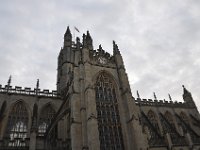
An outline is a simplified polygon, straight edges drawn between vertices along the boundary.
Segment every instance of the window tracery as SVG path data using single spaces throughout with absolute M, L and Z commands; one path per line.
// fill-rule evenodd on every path
M 100 148 L 102 150 L 110 149 L 115 150 L 123 150 L 124 148 L 123 141 L 122 128 L 121 130 L 120 118 L 118 109 L 118 105 L 115 90 L 115 88 L 111 79 L 104 73 L 102 73 L 98 78 L 96 84 L 96 103 L 98 118 L 98 128 L 99 132 Z
M 181 136 L 177 131 L 174 123 L 172 114 L 167 111 L 164 115 L 163 117 L 162 114 L 160 114 L 162 123 L 163 124 L 163 128 L 165 133 L 169 133 L 171 138 L 172 144 L 177 145 L 184 145 L 182 144 L 186 145 L 187 143 L 187 142 L 184 136 Z
M 44 136 L 44 133 L 45 135 L 47 129 L 51 122 L 55 114 L 55 111 L 49 103 L 48 105 L 43 108 L 40 115 L 39 122 L 38 132 L 39 136 Z
M 183 112 L 181 112 L 180 115 L 181 119 L 187 124 L 189 124 L 189 121 L 187 115 Z
M 160 131 L 159 127 L 155 114 L 152 110 L 150 110 L 147 115 L 149 120 L 156 130 L 158 134 L 159 133 L 160 135 Z
M 155 127 L 157 128 L 155 129 L 159 129 L 159 128 L 155 114 L 152 110 L 150 110 L 147 115 L 149 119 L 154 126 Z
M 170 112 L 169 114 L 168 110 L 164 115 L 166 119 L 173 128 L 175 129 L 175 124 L 174 126 L 173 118 L 171 114 Z
M 184 112 L 181 112 L 180 115 L 176 115 L 179 121 L 180 121 L 180 125 L 182 128 L 184 133 L 189 133 L 192 141 L 194 142 L 192 143 L 198 144 L 196 143 L 200 143 L 200 137 L 191 127 L 189 123 L 189 122 L 188 118 Z
M 8 146 L 13 147 L 23 147 L 27 146 L 25 141 L 27 137 L 28 129 L 28 123 L 29 119 L 27 110 L 23 102 L 17 102 L 12 109 L 9 114 L 7 127 L 6 134 L 6 135 L 9 139 Z
M 141 122 L 143 126 L 143 130 L 144 132 L 147 136 L 148 142 L 150 147 L 165 146 L 166 144 L 163 136 L 161 135 L 157 120 L 154 112 L 150 110 L 147 114 L 147 116 L 142 110 L 141 115 Z

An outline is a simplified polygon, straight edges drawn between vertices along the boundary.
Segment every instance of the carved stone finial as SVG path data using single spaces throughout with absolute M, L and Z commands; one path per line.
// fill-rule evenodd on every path
M 12 78 L 10 74 L 7 84 L 7 91 L 8 93 L 10 88 L 11 82 L 11 78 Z
M 71 32 L 68 25 L 65 35 L 65 36 L 70 35 L 71 35 Z
M 100 43 L 99 48 L 99 50 L 102 50 L 102 47 Z
M 93 41 L 89 32 L 88 30 L 85 38 L 87 47 L 88 48 L 91 50 L 93 49 Z
M 137 97 L 140 98 L 140 96 L 138 90 L 137 91 Z
M 91 38 L 89 31 L 87 31 L 86 39 L 87 38 Z
M 9 86 L 10 86 L 12 77 L 10 74 L 7 84 Z
M 80 38 L 78 36 L 76 39 L 76 48 L 79 49 L 80 49 L 81 43 L 80 42 Z
M 84 33 L 82 37 L 83 39 L 82 38 L 83 43 L 83 47 L 86 47 L 87 43 L 86 45 L 86 35 Z
M 170 102 L 171 100 L 172 102 L 172 99 L 170 94 L 168 94 Z
M 39 89 L 39 79 L 37 79 L 36 88 L 37 89 Z
M 118 46 L 113 39 L 113 54 L 121 53 L 120 52 Z
M 39 85 L 39 79 L 37 79 L 36 88 L 36 95 L 38 95 Z
M 69 26 L 68 26 L 66 31 L 64 35 L 64 45 L 62 46 L 67 47 L 71 47 L 72 45 L 72 37 L 71 30 L 70 32 Z
M 78 43 L 80 42 L 80 38 L 78 36 L 76 39 L 77 44 Z
M 189 94 L 190 92 L 186 89 L 184 85 L 182 85 L 183 89 L 183 94 Z
M 115 46 L 116 45 L 114 39 L 113 41 L 113 49 Z
M 157 97 L 154 91 L 153 93 L 154 99 L 157 100 Z

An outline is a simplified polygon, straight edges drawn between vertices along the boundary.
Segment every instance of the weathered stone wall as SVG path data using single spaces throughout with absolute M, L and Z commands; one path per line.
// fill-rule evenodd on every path
M 7 92 L 4 92 L 0 93 L 0 109 L 4 101 L 6 101 L 6 108 L 3 114 L 4 117 L 3 118 L 0 123 L 1 124 L 0 129 L 0 140 L 4 140 L 4 137 L 7 125 L 8 118 L 9 114 L 13 107 L 17 102 L 22 102 L 24 103 L 28 113 L 28 137 L 26 138 L 30 139 L 29 144 L 34 143 L 35 146 L 34 147 L 39 149 L 43 149 L 44 147 L 44 139 L 42 138 L 37 138 L 37 131 L 34 132 L 35 136 L 31 135 L 32 118 L 33 114 L 33 107 L 36 102 L 38 105 L 38 122 L 40 117 L 42 109 L 48 104 L 52 104 L 51 105 L 56 112 L 59 108 L 62 102 L 62 100 L 58 97 L 50 95 L 48 96 L 33 95 L 22 93 L 16 93 L 12 92 L 12 93 Z M 36 144 L 37 142 L 37 146 Z

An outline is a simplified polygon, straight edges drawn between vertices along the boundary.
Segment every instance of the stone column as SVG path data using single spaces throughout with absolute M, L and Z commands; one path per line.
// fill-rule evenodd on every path
M 86 101 L 87 118 L 87 131 L 88 141 L 88 145 L 90 150 L 100 150 L 100 143 L 99 138 L 98 125 L 97 116 L 96 107 L 95 92 L 93 88 L 90 87 L 86 89 L 86 97 L 85 95 Z
M 186 133 L 185 135 L 189 144 L 189 147 L 192 148 L 193 147 L 193 143 L 191 137 L 189 133 Z
M 8 113 L 4 118 L 0 124 L 0 131 L 1 129 L 0 134 L 0 140 L 2 140 L 4 136 L 5 132 L 7 129 L 6 125 L 7 127 L 8 118 Z
M 30 134 L 29 148 L 29 150 L 36 150 L 36 137 L 37 133 L 36 130 L 32 130 Z
M 37 103 L 35 103 L 33 107 L 33 113 L 31 125 L 30 134 L 29 149 L 30 150 L 36 150 L 36 143 L 37 129 L 38 129 L 37 125 L 38 107 Z M 36 102 L 38 102 L 38 98 L 37 96 Z
M 171 150 L 173 146 L 170 135 L 169 133 L 166 133 L 166 137 L 168 144 L 168 148 Z

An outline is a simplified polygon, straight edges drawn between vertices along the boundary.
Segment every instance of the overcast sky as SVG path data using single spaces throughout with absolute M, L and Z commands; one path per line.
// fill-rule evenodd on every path
M 59 51 L 63 44 L 63 36 L 68 25 L 71 27 L 72 33 L 74 25 L 81 31 L 75 35 L 81 37 L 83 32 L 89 30 L 93 39 L 95 50 L 100 43 L 104 49 L 112 54 L 112 40 L 116 41 L 123 57 L 134 97 L 136 97 L 136 90 L 139 90 L 141 98 L 153 98 L 153 92 L 156 92 L 157 98 L 168 100 L 168 93 L 170 93 L 173 100 L 182 101 L 182 85 L 184 84 L 187 89 L 192 92 L 193 98 L 200 109 L 200 18 L 200 0 L 117 0 L 78 0 L 74 1 L 60 0 L 36 0 L 32 1 L 24 0 L 1 0 L 0 11 L 0 84 L 6 85 L 9 75 L 12 75 L 12 86 L 35 87 L 37 78 L 40 78 L 40 85 L 41 89 L 56 89 L 56 80 L 57 58 Z

